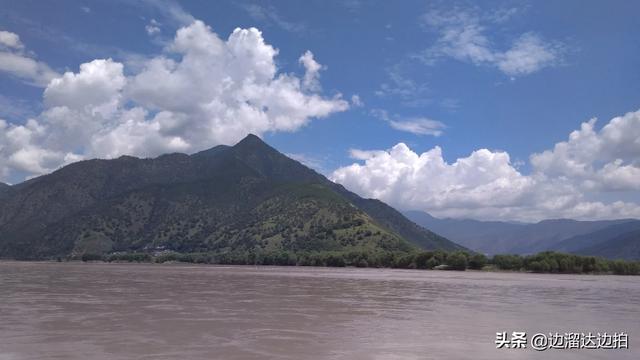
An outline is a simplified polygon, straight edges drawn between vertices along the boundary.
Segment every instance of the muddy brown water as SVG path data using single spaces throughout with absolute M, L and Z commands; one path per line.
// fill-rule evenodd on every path
M 640 359 L 640 277 L 402 270 L 382 269 L 222 266 L 167 264 L 135 264 L 0 262 L 0 360 L 45 359 L 394 359 Z M 629 350 L 570 350 L 496 349 L 496 332 L 526 331 L 529 336 L 539 332 L 626 332 L 629 339 Z

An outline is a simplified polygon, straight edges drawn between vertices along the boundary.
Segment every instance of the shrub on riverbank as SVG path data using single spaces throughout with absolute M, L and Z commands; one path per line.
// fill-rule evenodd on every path
M 306 251 L 294 252 L 279 250 L 258 250 L 242 251 L 236 250 L 216 253 L 181 253 L 169 251 L 153 255 L 146 253 L 117 253 L 106 255 L 86 254 L 82 255 L 82 261 L 133 262 L 153 262 L 157 263 L 176 262 L 206 264 L 237 265 L 315 266 L 336 267 L 363 267 L 417 269 L 431 269 L 438 268 L 463 271 L 467 269 L 490 269 L 544 273 L 570 273 L 574 274 L 587 273 L 610 273 L 618 275 L 640 275 L 640 262 L 617 260 L 609 260 L 595 257 L 551 252 L 544 252 L 530 256 L 510 255 L 496 255 L 489 259 L 481 254 L 458 251 L 448 253 L 440 250 L 432 251 L 394 252 L 374 250 L 333 251 L 315 252 Z
M 575 274 L 586 273 L 612 273 L 618 275 L 636 275 L 640 274 L 640 262 L 635 261 L 611 260 L 590 256 L 582 256 L 570 254 L 551 252 L 544 252 L 524 257 L 517 255 L 497 255 L 493 257 L 492 262 L 497 268 L 503 270 L 526 271 L 541 273 L 571 273 Z

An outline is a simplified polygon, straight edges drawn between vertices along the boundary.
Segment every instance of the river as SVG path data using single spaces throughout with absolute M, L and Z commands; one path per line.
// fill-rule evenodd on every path
M 0 262 L 0 360 L 47 359 L 449 359 L 640 359 L 640 277 L 507 273 L 338 268 L 224 266 L 169 264 L 135 264 Z M 505 331 L 509 337 L 514 331 L 525 332 L 529 338 L 536 333 L 594 332 L 627 333 L 629 349 L 553 349 L 538 351 L 531 348 L 496 348 L 496 333 Z

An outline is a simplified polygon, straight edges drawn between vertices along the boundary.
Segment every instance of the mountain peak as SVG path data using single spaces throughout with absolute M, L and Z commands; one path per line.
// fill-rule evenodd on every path
M 237 148 L 240 147 L 250 147 L 263 146 L 270 147 L 269 145 L 264 142 L 261 138 L 254 134 L 250 133 L 240 141 L 233 146 Z
M 243 152 L 255 152 L 256 150 L 267 149 L 273 149 L 256 135 L 250 133 L 241 140 L 232 146 L 224 145 L 218 145 L 208 149 L 192 154 L 192 156 L 197 157 L 211 157 L 216 156 L 226 150 L 231 148 L 237 151 L 239 150 Z
M 272 147 L 255 135 L 250 134 L 231 148 L 231 153 L 239 160 L 254 170 L 261 174 L 274 180 L 283 180 L 290 181 L 294 179 L 298 181 L 317 181 L 321 182 L 328 181 L 314 171 L 299 163 L 289 158 Z

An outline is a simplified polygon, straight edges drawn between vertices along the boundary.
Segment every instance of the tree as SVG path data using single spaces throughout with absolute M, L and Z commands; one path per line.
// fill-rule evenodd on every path
M 478 270 L 483 268 L 487 263 L 487 259 L 485 255 L 483 254 L 475 254 L 469 257 L 469 268 Z
M 467 266 L 467 258 L 464 253 L 460 252 L 455 252 L 447 256 L 446 264 L 448 265 L 450 269 L 463 271 L 466 270 Z
M 415 257 L 415 267 L 418 269 L 425 269 L 429 268 L 427 265 L 428 260 L 432 258 L 433 257 L 433 253 L 429 252 L 419 252 Z
M 434 257 L 430 257 L 432 258 L 429 258 L 426 264 L 426 265 L 428 269 L 432 269 L 436 267 L 437 266 L 441 265 L 439 261 Z
M 86 253 L 82 255 L 81 259 L 83 262 L 92 261 L 96 261 L 101 260 L 103 259 L 102 255 Z
M 523 264 L 522 258 L 518 255 L 495 255 L 492 260 L 492 263 L 500 269 L 505 270 L 519 270 L 522 268 Z

